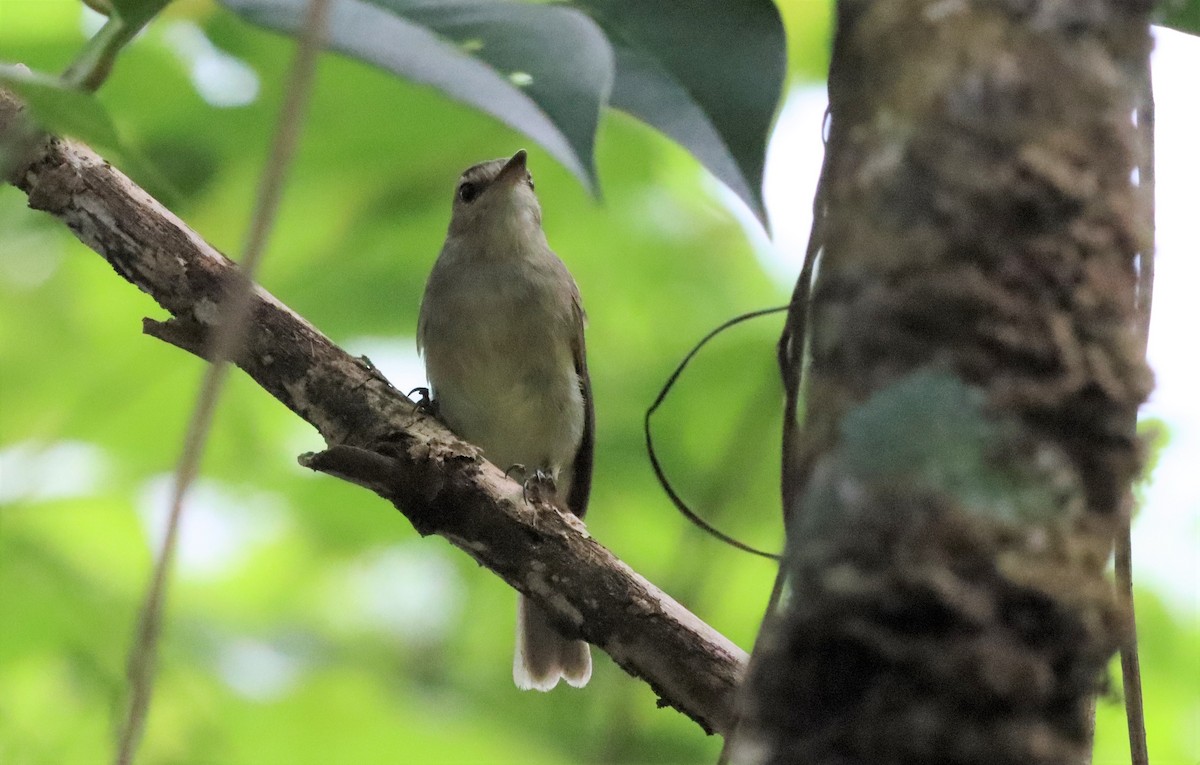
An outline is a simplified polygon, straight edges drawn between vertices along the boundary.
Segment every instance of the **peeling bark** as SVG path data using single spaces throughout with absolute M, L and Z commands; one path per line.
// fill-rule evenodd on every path
M 605 650 L 627 672 L 646 681 L 661 698 L 660 705 L 676 708 L 709 732 L 725 733 L 732 725 L 734 692 L 744 672 L 746 654 L 590 538 L 582 522 L 544 502 L 524 502 L 520 487 L 390 385 L 369 364 L 344 352 L 322 333 L 261 288 L 256 288 L 245 344 L 235 363 L 265 390 L 317 429 L 330 447 L 328 451 L 302 457 L 302 464 L 361 484 L 393 503 L 422 535 L 439 534 L 539 604 L 567 636 L 583 638 Z M 145 332 L 203 357 L 236 274 L 236 266 L 139 187 L 84 145 L 47 137 L 14 170 L 10 181 L 28 194 L 30 206 L 57 217 L 110 264 L 117 274 L 154 298 L 173 318 L 165 322 L 146 319 Z M 22 124 L 19 104 L 0 90 L 0 140 L 15 135 Z

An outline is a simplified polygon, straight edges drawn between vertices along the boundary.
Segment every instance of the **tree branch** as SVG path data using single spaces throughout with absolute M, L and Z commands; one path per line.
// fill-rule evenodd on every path
M 627 672 L 646 681 L 661 697 L 660 705 L 677 708 L 711 734 L 728 732 L 733 720 L 734 692 L 744 672 L 746 653 L 635 572 L 589 536 L 582 522 L 538 501 L 524 503 L 519 486 L 390 385 L 369 364 L 350 355 L 260 287 L 255 287 L 250 325 L 237 364 L 264 389 L 317 429 L 331 449 L 301 458 L 302 464 L 363 485 L 392 502 L 422 535 L 441 535 L 544 608 L 568 636 L 579 636 L 602 648 Z M 28 195 L 30 206 L 59 218 L 83 242 L 103 257 L 120 276 L 151 296 L 175 318 L 164 323 L 146 320 L 145 332 L 204 357 L 237 277 L 237 267 L 137 185 L 84 145 L 49 137 L 16 166 L 10 181 Z M 20 106 L 0 91 L 0 144 L 18 129 Z

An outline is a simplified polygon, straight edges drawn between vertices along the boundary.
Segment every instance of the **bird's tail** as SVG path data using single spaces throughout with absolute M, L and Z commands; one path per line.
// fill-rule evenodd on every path
M 584 641 L 564 638 L 553 627 L 544 611 L 519 594 L 517 619 L 516 644 L 513 667 L 514 683 L 522 690 L 549 691 L 558 684 L 560 677 L 573 687 L 583 687 L 590 679 L 592 667 L 589 645 Z

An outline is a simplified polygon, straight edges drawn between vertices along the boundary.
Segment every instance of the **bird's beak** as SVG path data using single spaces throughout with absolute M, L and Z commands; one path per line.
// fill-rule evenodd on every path
M 495 181 L 511 184 L 515 184 L 526 176 L 526 164 L 527 152 L 523 149 L 516 152 L 506 163 L 497 176 Z

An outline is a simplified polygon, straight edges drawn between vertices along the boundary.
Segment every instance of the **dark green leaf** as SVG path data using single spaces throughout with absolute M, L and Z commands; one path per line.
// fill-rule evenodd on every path
M 601 107 L 607 102 L 613 73 L 613 53 L 601 30 L 584 14 L 569 8 L 468 0 L 464 2 L 436 3 L 418 0 L 335 0 L 330 18 L 330 47 L 436 89 L 494 116 L 537 141 L 591 188 L 594 184 L 594 141 Z M 307 4 L 306 0 L 222 0 L 223 4 L 255 24 L 296 34 Z
M 1177 30 L 1192 34 L 1200 34 L 1200 0 L 1175 0 L 1171 2 L 1164 2 L 1161 7 L 1165 14 L 1162 24 Z
M 47 130 L 72 136 L 100 148 L 114 148 L 120 145 L 114 124 L 103 106 L 92 94 L 67 87 L 54 77 L 8 65 L 0 65 L 0 84 L 17 93 L 30 109 L 36 121 Z
M 761 192 L 766 143 L 786 73 L 786 49 L 782 19 L 771 0 L 691 0 L 687 2 L 647 2 L 643 0 L 572 0 L 572 4 L 590 13 L 607 33 L 616 53 L 617 68 L 611 104 L 634 115 L 673 138 L 696 156 L 715 176 L 729 186 L 765 222 Z
M 786 52 L 782 19 L 771 0 L 667 2 L 648 3 L 643 0 L 572 0 L 571 4 L 597 22 L 603 32 L 576 10 L 560 6 L 473 0 L 336 0 L 331 40 L 334 48 L 440 90 L 492 114 L 534 138 L 585 181 L 593 182 L 592 150 L 599 111 L 611 95 L 613 105 L 641 119 L 682 144 L 765 220 L 761 191 L 766 142 L 786 72 Z M 306 0 L 221 0 L 224 4 L 254 23 L 295 34 Z

